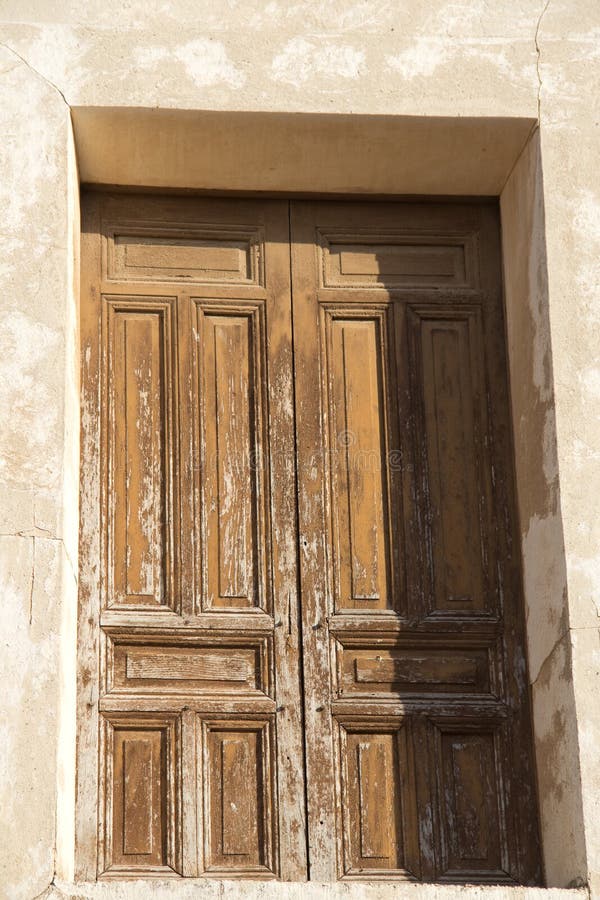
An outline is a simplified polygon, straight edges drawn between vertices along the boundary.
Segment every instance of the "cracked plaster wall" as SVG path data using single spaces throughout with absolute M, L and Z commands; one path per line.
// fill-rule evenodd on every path
M 600 590 L 600 355 L 600 179 L 597 166 L 600 111 L 600 8 L 596 0 L 432 0 L 428 3 L 372 0 L 297 0 L 171 0 L 167 3 L 57 0 L 4 0 L 0 8 L 0 76 L 2 84 L 0 162 L 1 235 L 0 402 L 3 425 L 0 435 L 0 558 L 2 634 L 0 714 L 0 807 L 6 823 L 0 848 L 0 892 L 11 898 L 30 898 L 45 890 L 57 868 L 69 877 L 69 766 L 65 759 L 73 742 L 72 691 L 73 612 L 76 592 L 77 398 L 74 284 L 74 164 L 68 106 L 134 106 L 227 110 L 377 113 L 424 116 L 515 116 L 541 119 L 538 165 L 546 226 L 545 271 L 527 270 L 526 279 L 546 278 L 539 295 L 548 297 L 547 320 L 526 326 L 545 346 L 532 349 L 531 370 L 543 416 L 540 482 L 519 494 L 529 623 L 540 636 L 529 648 L 533 693 L 547 691 L 549 709 L 565 705 L 567 720 L 537 718 L 538 739 L 547 740 L 546 765 L 565 774 L 551 803 L 583 784 L 583 850 L 570 861 L 573 877 L 588 878 L 600 871 L 600 771 L 599 638 Z M 535 456 L 527 402 L 515 427 L 519 452 Z M 553 736 L 569 728 L 576 759 L 553 758 Z M 561 852 L 561 826 L 572 827 L 561 819 L 556 827 L 556 854 Z M 61 798 L 59 841 L 56 836 L 57 790 Z M 522 177 L 523 160 L 507 190 Z M 524 339 L 518 325 L 511 340 Z

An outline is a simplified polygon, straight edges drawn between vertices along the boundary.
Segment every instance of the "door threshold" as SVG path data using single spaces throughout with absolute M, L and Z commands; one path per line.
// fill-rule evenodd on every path
M 574 900 L 590 900 L 587 888 L 557 888 L 525 887 L 517 885 L 456 885 L 412 883 L 404 881 L 386 882 L 338 882 L 332 883 L 302 882 L 218 880 L 203 878 L 155 879 L 74 883 L 55 881 L 44 896 L 45 900 L 149 900 L 203 900 L 207 898 L 254 900 L 316 900 L 384 900 L 402 898 L 409 900 L 454 900 L 459 896 L 464 900 Z

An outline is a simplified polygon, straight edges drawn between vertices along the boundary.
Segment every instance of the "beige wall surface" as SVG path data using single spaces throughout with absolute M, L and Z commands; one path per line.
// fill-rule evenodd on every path
M 73 874 L 73 778 L 78 465 L 77 302 L 77 165 L 88 179 L 119 178 L 133 183 L 123 146 L 137 146 L 135 173 L 148 161 L 135 110 L 303 114 L 356 117 L 370 180 L 354 185 L 340 177 L 333 188 L 428 193 L 491 193 L 501 196 L 514 425 L 536 749 L 547 880 L 558 887 L 587 882 L 600 891 L 600 638 L 600 165 L 600 4 L 593 0 L 225 0 L 0 0 L 0 420 L 0 732 L 0 896 L 30 900 L 59 879 L 56 896 L 97 896 L 92 887 L 73 892 L 66 886 Z M 212 188 L 209 161 L 193 171 L 190 149 L 176 134 L 185 118 L 173 111 L 173 124 L 155 136 L 170 161 L 165 184 Z M 400 121 L 366 120 L 365 116 L 415 117 L 416 136 L 430 134 L 421 169 L 407 166 L 410 143 Z M 294 149 L 306 169 L 303 183 L 294 187 L 280 172 L 272 187 L 310 190 L 311 148 L 299 131 Z M 269 182 L 251 171 L 270 132 L 264 128 L 242 183 L 229 180 L 222 188 L 264 188 Z M 482 126 L 466 139 L 458 119 L 523 120 L 494 132 Z M 102 120 L 102 108 L 128 110 L 118 134 Z M 125 896 L 129 890 L 104 886 L 98 896 Z M 441 133 L 426 130 L 433 119 L 448 121 Z M 240 158 L 228 137 L 232 173 Z M 499 891 L 496 897 L 526 896 L 520 889 Z M 455 894 L 486 896 L 475 887 Z M 541 127 L 528 141 L 534 119 Z

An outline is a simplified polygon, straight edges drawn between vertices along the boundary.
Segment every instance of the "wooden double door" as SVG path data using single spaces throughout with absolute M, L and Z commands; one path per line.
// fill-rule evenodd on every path
M 539 882 L 540 866 L 517 534 L 515 524 L 497 208 L 492 204 L 243 200 L 94 194 L 84 197 L 82 292 L 82 406 L 80 751 L 78 793 L 78 842 L 83 859 L 102 877 L 169 875 L 332 881 L 342 879 L 412 879 L 430 881 Z

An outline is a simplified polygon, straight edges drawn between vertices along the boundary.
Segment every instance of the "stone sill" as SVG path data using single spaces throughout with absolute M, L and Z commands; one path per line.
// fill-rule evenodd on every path
M 330 884 L 308 883 L 289 883 L 273 881 L 222 881 L 202 879 L 157 880 L 106 881 L 95 883 L 72 883 L 56 882 L 43 896 L 44 900 L 129 900 L 211 900 L 237 900 L 333 900 L 435 900 L 451 900 L 456 897 L 465 900 L 588 900 L 590 895 L 587 889 L 530 888 L 518 886 L 446 885 L 394 883 L 341 882 Z

